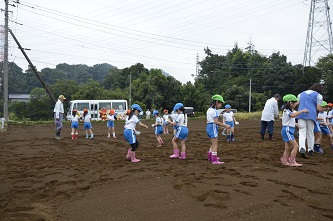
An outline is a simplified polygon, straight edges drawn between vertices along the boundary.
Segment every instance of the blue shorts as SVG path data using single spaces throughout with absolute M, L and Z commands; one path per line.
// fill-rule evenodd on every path
M 84 122 L 84 128 L 85 130 L 92 129 L 92 126 L 90 122 Z
M 230 128 L 234 128 L 234 121 L 226 121 L 226 124 L 231 126 L 230 127 Z
M 129 144 L 133 144 L 136 143 L 136 138 L 135 131 L 130 129 L 124 129 L 124 137 Z
M 184 126 L 181 126 L 177 128 L 177 133 L 176 131 L 175 137 L 181 140 L 186 140 L 186 139 L 188 135 L 188 128 Z
M 163 133 L 163 126 L 159 125 L 155 127 L 155 135 L 159 135 Z
M 218 136 L 218 125 L 214 123 L 207 123 L 206 130 L 207 136 L 210 138 L 217 138 Z
M 320 122 L 316 121 L 314 127 L 314 133 L 321 132 L 321 128 L 319 123 Z
M 323 135 L 331 134 L 330 133 L 330 131 L 328 126 L 320 126 L 320 129 Z
M 78 121 L 75 121 L 71 123 L 71 128 L 79 129 L 78 128 Z
M 114 121 L 108 121 L 107 126 L 108 128 L 113 127 L 114 127 Z
M 284 142 L 288 142 L 294 140 L 295 140 L 294 135 L 295 131 L 295 127 L 283 126 L 281 132 L 281 134 L 283 138 Z

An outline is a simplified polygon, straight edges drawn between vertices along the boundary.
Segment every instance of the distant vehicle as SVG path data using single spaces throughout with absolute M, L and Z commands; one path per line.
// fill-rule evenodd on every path
M 223 117 L 223 113 L 227 110 L 225 109 L 218 109 L 219 117 Z M 234 113 L 237 113 L 237 109 L 232 109 L 230 110 Z
M 186 113 L 188 117 L 195 117 L 194 108 L 192 107 L 184 107 L 185 111 L 185 113 Z
M 93 120 L 105 120 L 106 116 L 112 108 L 114 110 L 117 116 L 117 119 L 123 119 L 125 116 L 126 112 L 128 108 L 127 101 L 125 100 L 72 100 L 74 101 L 70 101 L 70 105 L 69 109 L 67 113 L 67 119 L 70 120 L 71 118 L 73 109 L 77 110 L 79 115 L 83 117 L 83 109 L 87 109 L 91 116 L 92 121 Z

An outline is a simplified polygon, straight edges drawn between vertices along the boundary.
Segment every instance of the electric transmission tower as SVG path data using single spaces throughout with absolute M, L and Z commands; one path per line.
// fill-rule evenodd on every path
M 303 63 L 303 67 L 308 66 L 314 66 L 317 59 L 321 56 L 333 53 L 333 42 L 330 13 L 329 14 L 330 7 L 327 0 L 311 0 L 310 11 L 308 25 L 307 33 Z

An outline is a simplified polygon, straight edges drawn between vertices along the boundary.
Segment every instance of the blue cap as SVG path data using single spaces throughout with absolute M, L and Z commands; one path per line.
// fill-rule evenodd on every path
M 158 110 L 154 110 L 153 112 L 153 116 L 157 115 L 158 113 L 159 115 L 159 111 Z
M 141 112 L 142 111 L 141 107 L 137 104 L 134 104 L 130 107 L 133 109 L 135 109 Z
M 175 111 L 184 106 L 182 103 L 178 103 L 174 106 L 173 110 Z
M 228 104 L 226 105 L 225 106 L 226 109 L 228 109 L 232 107 Z

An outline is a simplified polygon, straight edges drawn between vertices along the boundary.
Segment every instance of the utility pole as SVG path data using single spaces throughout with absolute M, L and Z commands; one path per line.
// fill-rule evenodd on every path
M 131 103 L 133 102 L 131 102 L 132 100 L 131 92 L 132 88 L 131 77 L 132 79 L 131 75 L 131 71 L 130 70 L 129 81 L 130 79 L 129 92 L 129 105 L 128 109 L 130 109 L 132 105 Z
M 318 52 L 325 51 L 329 54 L 333 54 L 333 41 L 331 23 L 329 11 L 330 7 L 327 0 L 311 0 L 310 11 L 308 25 L 306 41 L 305 48 L 303 63 L 303 74 L 304 72 L 304 66 L 314 66 L 317 59 L 323 54 L 317 54 Z
M 27 55 L 22 47 L 13 33 L 10 29 L 8 29 L 11 35 L 21 51 L 24 56 L 28 62 L 30 66 L 39 80 L 42 85 L 53 102 L 56 103 L 57 101 L 52 94 L 48 88 L 43 80 L 38 73 L 37 70 Z
M 249 113 L 251 113 L 251 93 L 252 81 L 251 83 L 252 79 L 250 77 L 250 82 L 249 95 Z
M 7 121 L 9 120 L 8 113 L 8 98 L 9 100 L 8 91 L 8 0 L 5 0 L 5 26 L 4 30 L 5 34 L 4 45 L 4 52 L 3 71 L 3 84 L 4 88 L 3 99 L 3 113 L 5 121 L 9 122 Z

